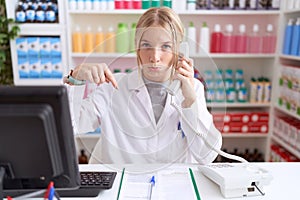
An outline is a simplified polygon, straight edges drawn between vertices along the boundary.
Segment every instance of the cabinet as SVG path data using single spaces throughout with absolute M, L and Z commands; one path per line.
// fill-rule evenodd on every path
M 62 75 L 68 72 L 68 58 L 66 34 L 65 5 L 65 1 L 58 1 L 57 5 L 58 13 L 58 23 L 20 23 L 19 25 L 21 30 L 19 34 L 19 38 L 23 38 L 26 44 L 26 45 L 21 44 L 18 47 L 17 40 L 12 40 L 10 41 L 13 69 L 14 85 L 55 85 L 62 84 Z M 17 0 L 6 0 L 7 12 L 7 17 L 10 18 L 16 19 L 15 15 L 17 6 L 19 1 Z M 49 40 L 53 39 L 53 43 L 49 42 L 46 46 L 48 53 L 45 54 L 46 59 L 44 67 L 40 51 L 42 47 L 40 40 L 41 38 Z M 32 45 L 27 46 L 27 38 L 36 39 L 36 43 Z M 30 47 L 36 52 L 33 59 L 28 57 Z M 55 51 L 56 58 L 51 60 L 51 50 Z M 17 54 L 21 47 L 24 55 Z M 43 70 L 48 71 L 47 75 L 42 75 Z M 51 44 L 53 45 L 53 49 L 51 48 Z
M 292 6 L 286 2 L 283 6 L 282 15 L 280 18 L 280 23 L 282 24 L 280 32 L 280 42 L 279 55 L 275 65 L 275 74 L 274 79 L 279 81 L 275 82 L 273 107 L 274 107 L 273 129 L 271 132 L 271 144 L 273 148 L 271 151 L 271 159 L 275 160 L 278 159 L 275 154 L 280 154 L 281 160 L 285 155 L 288 158 L 283 158 L 284 160 L 291 158 L 297 161 L 300 159 L 300 151 L 299 144 L 300 136 L 298 132 L 300 120 L 299 105 L 299 96 L 300 92 L 297 86 L 299 82 L 299 78 L 298 74 L 300 71 L 300 55 L 295 56 L 284 54 L 282 48 L 284 43 L 285 29 L 289 19 L 293 18 L 294 19 L 300 17 L 300 8 L 292 8 Z M 279 149 L 275 147 L 282 147 Z

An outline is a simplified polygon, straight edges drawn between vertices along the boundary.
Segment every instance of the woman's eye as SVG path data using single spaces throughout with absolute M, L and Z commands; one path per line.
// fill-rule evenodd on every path
M 169 50 L 167 51 L 172 50 L 172 46 L 170 45 L 168 45 L 166 44 L 162 46 L 163 51 L 164 50 Z
M 151 47 L 149 43 L 142 43 L 141 46 L 141 48 L 147 48 Z

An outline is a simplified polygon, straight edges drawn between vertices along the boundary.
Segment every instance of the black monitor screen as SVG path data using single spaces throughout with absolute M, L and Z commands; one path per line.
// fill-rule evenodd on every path
M 79 187 L 79 177 L 78 166 L 70 114 L 67 90 L 64 86 L 0 86 L 0 168 L 4 169 L 3 183 L 4 195 L 9 195 L 14 196 L 18 195 L 39 189 L 46 189 L 50 181 L 54 181 L 55 188 L 75 188 Z

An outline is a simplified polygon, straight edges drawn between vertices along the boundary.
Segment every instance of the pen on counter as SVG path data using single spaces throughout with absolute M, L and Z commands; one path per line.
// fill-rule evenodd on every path
M 123 168 L 121 177 L 120 182 L 120 183 L 117 196 L 117 200 L 119 199 L 122 186 L 123 179 L 125 170 L 125 168 Z
M 152 176 L 150 180 L 150 187 L 149 192 L 148 199 L 151 200 L 152 195 L 152 191 L 155 184 L 155 176 Z
M 193 186 L 197 199 L 197 200 L 201 200 L 201 199 L 198 189 L 194 176 L 193 172 L 191 168 L 189 168 L 189 170 Z

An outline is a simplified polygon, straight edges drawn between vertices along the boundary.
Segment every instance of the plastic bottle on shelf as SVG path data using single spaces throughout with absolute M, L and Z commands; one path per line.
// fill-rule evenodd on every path
M 39 23 L 44 23 L 45 21 L 45 11 L 42 7 L 42 2 L 39 2 L 38 5 L 36 12 L 35 19 L 36 22 Z
M 116 36 L 113 26 L 111 26 L 108 28 L 108 32 L 105 35 L 105 52 L 108 53 L 115 53 L 116 51 L 116 41 L 115 36 Z
M 247 43 L 248 37 L 246 33 L 246 28 L 245 24 L 240 24 L 239 28 L 239 32 L 236 36 L 236 41 L 235 52 L 238 53 L 246 53 L 247 51 Z
M 100 10 L 100 0 L 93 0 L 92 4 L 93 2 L 93 7 L 92 5 L 93 9 L 93 10 L 97 10 L 95 11 Z
M 140 0 L 133 0 L 132 5 L 133 9 L 141 9 L 142 7 L 142 1 Z
M 80 11 L 84 10 L 84 5 L 85 7 L 84 3 L 84 0 L 77 0 L 77 9 Z
M 119 53 L 127 53 L 129 50 L 129 35 L 128 28 L 126 23 L 119 23 L 118 26 L 116 38 L 116 51 Z
M 252 33 L 249 35 L 248 40 L 248 48 L 249 46 L 248 51 L 250 53 L 261 53 L 261 48 L 262 38 L 259 32 L 259 26 L 258 24 L 254 24 L 252 29 Z
M 94 37 L 93 39 L 94 34 L 92 32 L 91 27 L 89 24 L 87 27 L 87 30 L 85 34 L 84 35 L 84 52 L 87 53 L 91 53 L 93 50 L 94 44 L 93 46 L 94 42 Z
M 175 12 L 181 11 L 185 11 L 186 9 L 186 1 L 184 0 L 172 0 L 172 7 L 174 11 L 175 9 Z
M 222 49 L 221 44 L 222 46 L 223 33 L 221 32 L 221 28 L 220 24 L 215 24 L 214 29 L 214 30 L 211 35 L 211 43 L 210 52 L 213 53 L 221 53 Z
M 98 26 L 97 33 L 96 31 L 95 38 L 95 51 L 99 53 L 103 53 L 104 51 L 104 34 L 101 26 Z
M 92 0 L 85 0 L 84 2 L 85 6 L 84 4 L 84 9 L 89 11 L 92 10 L 92 6 L 93 4 Z
M 26 22 L 29 23 L 34 23 L 35 19 L 35 10 L 33 6 L 32 2 L 28 2 L 28 7 L 26 11 L 25 10 L 26 18 Z
M 132 1 L 130 0 L 123 0 L 124 8 L 125 9 L 132 9 Z
M 275 32 L 274 34 L 273 26 L 272 24 L 268 24 L 267 27 L 266 33 L 264 35 L 262 39 L 262 53 L 275 53 L 276 46 L 276 42 L 277 38 Z
M 75 53 L 82 53 L 83 51 L 83 36 L 81 32 L 80 27 L 79 25 L 76 25 L 75 30 L 72 35 L 72 51 Z
M 222 45 L 222 52 L 225 53 L 233 53 L 234 51 L 235 43 L 235 39 L 233 33 L 233 25 L 231 24 L 227 24 L 225 28 L 225 31 L 223 36 Z
M 193 22 L 190 22 L 188 27 L 187 30 L 187 40 L 189 45 L 190 53 L 191 55 L 195 55 L 197 51 L 197 47 L 196 34 L 196 27 L 195 27 Z
M 135 52 L 135 37 L 136 25 L 137 25 L 136 23 L 132 23 L 130 33 L 130 43 L 129 52 Z
M 142 0 L 142 9 L 147 9 L 151 7 L 151 1 L 149 0 Z
M 290 18 L 287 25 L 285 29 L 284 39 L 283 42 L 283 52 L 281 53 L 288 55 L 291 53 L 291 45 L 292 39 L 294 19 L 292 18 Z
M 160 7 L 160 0 L 151 0 L 151 7 Z
M 172 0 L 163 0 L 162 5 L 166 7 L 172 8 Z
M 23 23 L 26 21 L 26 14 L 24 9 L 23 4 L 22 2 L 18 2 L 18 5 L 16 9 L 15 14 L 16 15 L 15 18 L 16 22 Z
M 47 7 L 45 14 L 45 21 L 48 23 L 56 23 L 57 21 L 57 19 L 54 7 L 52 5 L 54 4 L 51 2 L 52 1 L 48 2 Z
M 114 0 L 107 0 L 106 5 L 107 10 L 114 10 L 115 8 Z
M 252 10 L 256 10 L 257 8 L 257 0 L 250 0 L 248 4 L 248 5 L 247 9 Z
M 187 0 L 187 10 L 196 10 L 196 0 Z
M 299 51 L 300 39 L 300 17 L 298 17 L 296 22 L 293 26 L 292 42 L 291 47 L 291 55 L 297 56 Z
M 77 8 L 77 1 L 75 0 L 71 0 L 67 1 L 69 2 L 69 9 L 72 10 L 76 10 Z
M 209 53 L 210 51 L 210 32 L 209 27 L 208 27 L 206 22 L 203 22 L 202 26 L 200 30 L 200 48 L 199 52 L 204 51 L 204 53 Z

